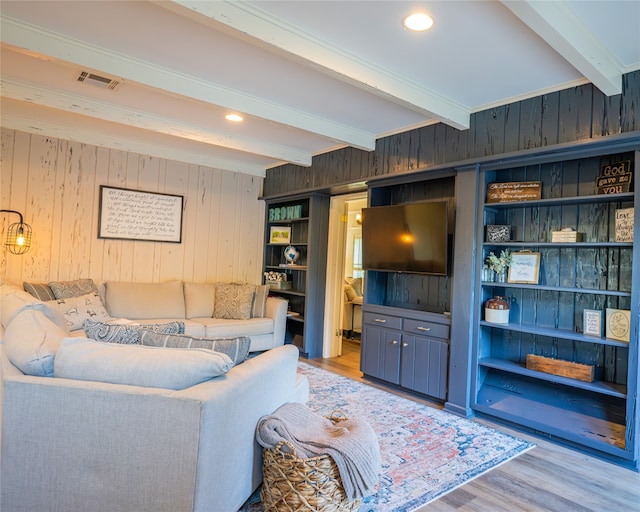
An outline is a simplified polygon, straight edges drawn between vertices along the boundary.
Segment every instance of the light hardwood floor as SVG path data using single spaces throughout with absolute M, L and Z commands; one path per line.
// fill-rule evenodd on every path
M 420 512 L 515 512 L 519 511 L 572 512 L 640 512 L 640 474 L 545 440 L 483 419 L 475 419 L 479 422 L 536 444 L 535 448 L 497 467 L 435 501 L 419 509 Z M 306 360 L 311 364 L 356 380 L 372 384 L 362 378 L 362 374 L 359 370 L 359 344 L 344 340 L 342 355 L 334 358 Z M 431 406 L 441 408 L 439 404 L 420 399 L 400 392 L 395 393 Z

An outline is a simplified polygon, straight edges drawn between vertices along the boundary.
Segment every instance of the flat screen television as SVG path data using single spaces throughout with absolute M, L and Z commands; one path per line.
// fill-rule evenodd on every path
M 369 270 L 443 275 L 447 275 L 448 267 L 448 201 L 429 201 L 409 204 L 372 207 L 363 209 L 362 220 L 363 268 Z

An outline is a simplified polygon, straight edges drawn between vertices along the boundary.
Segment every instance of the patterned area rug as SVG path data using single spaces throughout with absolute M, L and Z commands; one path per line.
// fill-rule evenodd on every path
M 410 512 L 447 493 L 487 471 L 531 449 L 534 445 L 477 423 L 381 390 L 301 362 L 298 370 L 308 376 L 312 394 L 306 406 L 321 415 L 328 415 L 336 409 L 342 410 L 348 415 L 366 417 L 378 435 L 382 457 L 382 475 L 376 494 L 363 499 L 359 512 Z M 239 512 L 262 512 L 258 490 Z

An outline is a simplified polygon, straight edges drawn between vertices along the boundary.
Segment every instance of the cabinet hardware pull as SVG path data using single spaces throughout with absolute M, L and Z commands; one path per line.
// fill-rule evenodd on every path
M 408 343 L 404 343 L 403 342 L 402 347 L 407 347 L 408 345 Z
M 382 323 L 386 323 L 386 320 L 384 319 L 376 318 L 375 317 L 374 322 Z
M 423 331 L 429 331 L 432 329 L 429 327 L 418 326 L 417 329 Z
M 398 341 L 396 340 L 392 340 L 391 343 L 393 345 L 397 345 L 398 343 Z

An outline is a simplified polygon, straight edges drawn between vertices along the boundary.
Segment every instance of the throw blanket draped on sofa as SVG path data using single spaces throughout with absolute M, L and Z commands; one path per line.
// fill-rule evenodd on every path
M 256 438 L 259 444 L 265 448 L 273 449 L 280 441 L 288 441 L 295 447 L 297 457 L 313 457 L 326 454 L 330 455 L 336 463 L 347 498 L 353 500 L 372 494 L 378 482 L 381 469 L 381 458 L 377 437 L 371 426 L 363 418 L 350 418 L 335 424 L 330 420 L 315 414 L 301 403 L 287 403 L 276 410 L 272 415 L 264 416 L 259 420 L 256 431 Z

